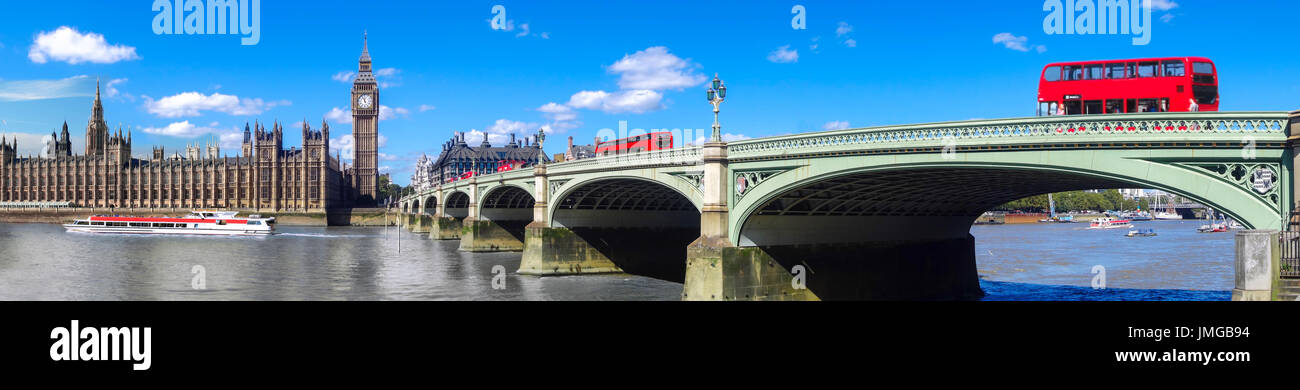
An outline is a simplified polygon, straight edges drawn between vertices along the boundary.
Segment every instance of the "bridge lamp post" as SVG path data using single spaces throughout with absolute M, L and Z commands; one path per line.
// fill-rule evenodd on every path
M 544 142 L 546 137 L 545 133 L 544 128 L 539 130 L 537 137 L 537 141 L 539 150 L 538 161 L 538 165 L 543 165 L 545 160 Z
M 708 100 L 713 106 L 713 111 L 715 118 L 712 129 L 711 142 L 721 142 L 720 125 L 718 120 L 719 108 L 725 97 L 726 93 L 726 88 L 723 82 L 718 77 L 716 72 L 715 77 L 712 81 L 712 85 L 707 91 L 707 96 Z

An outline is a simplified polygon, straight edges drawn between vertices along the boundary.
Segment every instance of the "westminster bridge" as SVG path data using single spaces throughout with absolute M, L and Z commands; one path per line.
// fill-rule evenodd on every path
M 461 251 L 523 251 L 519 274 L 550 275 L 625 272 L 684 283 L 683 300 L 935 299 L 960 299 L 980 295 L 970 225 L 982 212 L 1010 201 L 1042 193 L 1105 188 L 1153 188 L 1176 194 L 1219 211 L 1252 230 L 1284 230 L 1293 205 L 1296 146 L 1288 136 L 1300 137 L 1300 111 L 1292 112 L 1214 112 L 1153 113 L 981 120 L 864 128 L 771 137 L 555 163 L 447 183 L 401 198 L 402 224 L 433 239 L 459 239 Z M 1244 248 L 1238 235 L 1238 258 Z

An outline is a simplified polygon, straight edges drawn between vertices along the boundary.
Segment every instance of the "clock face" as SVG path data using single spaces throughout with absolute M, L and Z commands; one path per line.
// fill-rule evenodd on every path
M 367 94 L 366 95 L 362 95 L 357 99 L 357 104 L 359 108 L 370 108 L 373 103 L 371 95 Z

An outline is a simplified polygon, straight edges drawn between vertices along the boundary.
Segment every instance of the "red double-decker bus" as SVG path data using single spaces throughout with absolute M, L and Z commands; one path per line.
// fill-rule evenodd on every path
M 1219 101 L 1217 72 L 1212 60 L 1200 57 L 1173 57 L 1098 61 L 1091 61 L 1047 64 L 1041 74 L 1038 95 L 1038 115 L 1065 115 L 1184 111 L 1218 111 Z
M 673 146 L 673 137 L 671 132 L 653 132 L 626 138 L 602 142 L 597 145 L 594 153 L 598 156 L 605 156 L 615 154 L 622 154 L 665 149 L 671 149 Z

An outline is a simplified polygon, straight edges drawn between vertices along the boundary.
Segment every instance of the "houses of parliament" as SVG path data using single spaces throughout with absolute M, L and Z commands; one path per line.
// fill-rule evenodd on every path
M 285 149 L 283 142 L 285 127 L 275 122 L 268 128 L 260 124 L 245 125 L 239 157 L 224 157 L 215 145 L 201 151 L 197 146 L 188 148 L 184 157 L 178 153 L 168 156 L 161 147 L 153 147 L 151 159 L 132 157 L 133 142 L 131 132 L 110 131 L 105 120 L 98 85 L 91 115 L 85 130 L 85 154 L 74 156 L 66 122 L 46 157 L 18 156 L 17 139 L 0 140 L 0 207 L 31 207 L 44 206 L 142 208 L 230 208 L 275 211 L 322 211 L 331 208 L 372 205 L 377 198 L 378 90 L 373 74 L 367 43 L 363 49 L 351 94 L 355 145 L 354 165 L 344 166 L 337 151 L 331 156 L 329 126 L 323 122 L 317 131 L 304 122 L 301 129 L 303 146 Z

